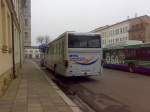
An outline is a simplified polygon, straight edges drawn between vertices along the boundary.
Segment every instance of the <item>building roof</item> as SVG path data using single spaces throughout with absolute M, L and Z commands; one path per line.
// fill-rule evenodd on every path
M 105 29 L 109 27 L 109 25 L 105 25 L 105 26 L 100 27 L 93 30 L 90 32 L 94 32 L 99 31 Z
M 113 26 L 127 22 L 132 21 L 138 19 L 144 20 L 146 18 L 150 19 L 150 17 L 147 15 L 143 15 L 145 16 L 134 17 L 134 18 L 123 20 L 125 21 L 118 22 L 114 24 L 110 25 L 106 25 L 102 27 L 97 28 L 90 32 L 95 32 L 103 30 L 109 28 Z
M 140 19 L 149 18 L 150 20 L 150 17 L 148 15 L 144 15 L 144 16 L 135 17 L 130 19 L 125 20 L 117 23 L 110 26 L 109 27 L 123 23 L 130 21 L 137 20 L 135 19 Z

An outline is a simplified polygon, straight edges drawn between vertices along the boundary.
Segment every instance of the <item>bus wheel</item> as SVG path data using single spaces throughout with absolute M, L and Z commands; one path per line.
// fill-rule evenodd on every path
M 133 73 L 134 71 L 134 64 L 129 64 L 129 72 Z

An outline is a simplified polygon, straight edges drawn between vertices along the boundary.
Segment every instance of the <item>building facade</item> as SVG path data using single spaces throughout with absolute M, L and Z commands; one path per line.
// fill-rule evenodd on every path
M 11 81 L 11 80 L 15 78 L 17 73 L 19 69 L 22 65 L 23 59 L 23 32 L 24 28 L 23 17 L 22 13 L 24 8 L 24 4 L 25 0 L 0 0 L 0 97 L 5 92 L 9 85 Z
M 25 59 L 40 59 L 41 57 L 41 53 L 38 47 L 36 46 L 26 46 L 24 50 Z
M 150 42 L 150 28 L 149 30 L 150 26 L 150 17 L 148 16 L 141 16 L 143 17 L 136 18 L 130 21 L 129 37 L 130 40 L 139 40 L 145 43 L 146 42 Z
M 24 16 L 24 46 L 31 46 L 31 0 L 26 0 L 23 14 Z
M 135 41 L 150 42 L 150 34 L 149 36 L 150 30 L 149 31 L 150 27 L 150 17 L 148 16 L 141 16 L 139 17 L 138 17 L 126 20 L 112 25 L 108 25 L 104 27 L 98 28 L 92 31 L 92 32 L 99 33 L 100 33 L 103 39 L 103 47 L 108 47 L 122 43 L 127 43 L 129 40 L 131 44 L 132 43 L 136 43 L 132 41 Z

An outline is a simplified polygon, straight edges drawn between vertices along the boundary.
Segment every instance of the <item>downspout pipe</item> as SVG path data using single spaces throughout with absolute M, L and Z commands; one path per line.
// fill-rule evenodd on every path
M 12 27 L 12 53 L 13 67 L 13 79 L 17 78 L 16 77 L 16 73 L 15 62 L 15 50 L 14 39 L 15 41 L 14 36 L 14 26 L 13 19 L 14 21 L 13 17 L 13 13 L 11 13 Z

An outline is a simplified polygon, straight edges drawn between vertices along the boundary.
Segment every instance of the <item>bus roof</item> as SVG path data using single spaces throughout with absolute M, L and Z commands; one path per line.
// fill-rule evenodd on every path
M 131 48 L 142 48 L 142 47 L 146 48 L 144 47 L 148 48 L 149 47 L 150 49 L 150 43 L 143 43 L 145 44 L 140 44 L 132 45 L 118 46 L 113 47 L 109 48 L 104 48 L 104 50 L 118 49 L 122 49 Z
M 81 35 L 101 35 L 99 33 L 95 33 L 87 32 L 79 32 L 71 31 L 67 31 L 65 32 L 59 36 L 51 42 L 47 45 L 49 45 L 53 42 L 57 40 L 58 40 L 67 33 Z
M 74 31 L 67 31 L 65 32 L 60 35 L 55 39 L 48 44 L 49 45 L 53 42 L 59 39 L 64 35 L 67 33 L 72 32 L 76 32 Z

